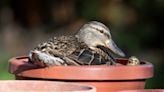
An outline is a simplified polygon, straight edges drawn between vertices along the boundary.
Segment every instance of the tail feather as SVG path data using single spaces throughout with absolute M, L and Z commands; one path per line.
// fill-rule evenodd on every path
M 31 51 L 29 55 L 29 57 L 32 63 L 36 64 L 40 66 L 44 66 L 42 67 L 47 66 L 58 65 L 56 66 L 60 65 L 64 65 L 65 63 L 65 61 L 59 57 L 57 57 L 44 53 L 40 51 L 34 50 L 36 51 Z

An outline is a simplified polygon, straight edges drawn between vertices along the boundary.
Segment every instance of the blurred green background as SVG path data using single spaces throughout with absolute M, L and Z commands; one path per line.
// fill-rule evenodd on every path
M 163 33 L 164 27 L 163 23 L 164 19 L 164 0 L 1 0 L 0 3 L 0 80 L 14 79 L 14 76 L 8 73 L 8 60 L 14 56 L 27 55 L 29 51 L 33 48 L 39 43 L 45 41 L 49 38 L 63 34 L 67 35 L 74 34 L 80 27 L 82 25 L 88 21 L 92 20 L 96 20 L 102 22 L 108 26 L 111 30 L 111 34 L 113 35 L 113 38 L 120 48 L 126 53 L 128 57 L 133 55 L 141 59 L 146 60 L 154 64 L 155 72 L 153 78 L 147 80 L 146 88 L 164 88 L 164 61 L 163 57 L 164 47 Z

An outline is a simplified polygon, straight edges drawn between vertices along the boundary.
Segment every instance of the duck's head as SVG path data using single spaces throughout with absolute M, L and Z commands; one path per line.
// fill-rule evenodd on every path
M 94 50 L 95 48 L 96 50 L 98 45 L 103 46 L 109 49 L 114 53 L 121 56 L 125 56 L 125 55 L 116 45 L 112 39 L 110 32 L 110 30 L 103 24 L 99 22 L 95 21 L 92 21 L 82 26 L 78 33 L 77 32 L 76 36 L 79 40 L 80 41 L 81 41 L 88 45 L 89 48 Z

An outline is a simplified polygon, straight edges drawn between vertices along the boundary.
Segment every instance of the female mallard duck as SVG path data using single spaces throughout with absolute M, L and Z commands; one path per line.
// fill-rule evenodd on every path
M 95 21 L 91 21 L 83 26 L 82 27 L 78 32 L 78 33 L 73 36 L 65 36 L 55 37 L 46 42 L 39 44 L 34 50 L 30 51 L 29 58 L 32 63 L 42 66 L 61 65 L 93 65 L 104 64 L 108 62 L 110 62 L 113 64 L 115 64 L 115 60 L 114 59 L 110 54 L 108 50 L 112 51 L 112 52 L 121 56 L 125 56 L 125 55 L 115 44 L 111 37 L 111 35 L 109 29 L 103 24 L 99 22 Z

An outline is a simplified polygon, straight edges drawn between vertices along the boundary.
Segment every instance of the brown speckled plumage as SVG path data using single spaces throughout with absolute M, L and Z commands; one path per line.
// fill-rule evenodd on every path
M 65 61 L 59 64 L 63 65 L 86 65 L 97 64 L 101 64 L 102 62 L 105 63 L 105 59 L 107 59 L 107 55 L 100 50 L 97 50 L 97 52 L 90 49 L 88 47 L 85 43 L 81 42 L 79 42 L 77 38 L 72 36 L 61 36 L 59 37 L 55 37 L 51 39 L 46 42 L 40 43 L 36 48 L 35 47 L 33 51 L 37 50 L 38 51 L 42 51 L 40 52 L 45 53 L 52 56 L 56 56 L 64 60 Z M 30 61 L 41 66 L 45 66 L 54 65 L 52 64 L 46 64 L 45 62 L 41 62 L 36 59 L 34 60 L 32 60 Z M 79 54 L 82 50 L 86 50 L 84 51 L 86 52 L 82 53 L 81 57 L 78 57 Z M 94 58 L 95 59 L 90 62 L 91 58 L 94 54 L 95 54 Z M 69 62 L 68 60 L 69 58 Z M 55 62 L 54 64 L 56 64 Z
M 87 46 L 83 43 L 78 42 L 76 38 L 72 36 L 63 36 L 59 37 L 55 37 L 51 39 L 46 42 L 39 44 L 35 49 L 46 53 L 50 53 L 54 55 L 63 55 L 67 56 L 71 54 L 76 51 L 80 51 L 82 47 L 83 48 L 87 48 Z
M 107 52 L 111 50 L 112 52 L 121 56 L 124 56 L 124 54 L 116 45 L 112 39 L 110 32 L 110 30 L 103 24 L 99 22 L 95 21 L 92 21 L 81 27 L 77 34 L 70 36 L 65 36 L 55 37 L 47 41 L 40 44 L 33 50 L 31 50 L 29 54 L 30 60 L 33 64 L 36 64 L 40 66 L 62 65 L 94 65 L 107 64 L 105 63 L 108 62 L 109 65 L 111 61 L 112 64 L 115 64 L 115 59 Z

